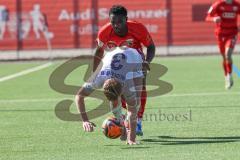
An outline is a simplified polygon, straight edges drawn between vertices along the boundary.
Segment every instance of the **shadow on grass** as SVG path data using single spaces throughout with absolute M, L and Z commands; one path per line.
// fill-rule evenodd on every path
M 121 149 L 147 149 L 152 147 L 150 147 L 139 145 L 135 145 L 131 146 L 124 144 L 120 145 L 116 145 L 108 144 L 110 145 L 105 145 L 103 146 L 110 147 L 121 147 Z M 122 146 L 126 146 L 127 147 L 122 147 Z
M 127 147 L 123 147 L 120 149 L 147 149 L 152 147 L 145 147 L 141 146 L 143 147 L 139 146 L 131 146 Z
M 140 141 L 153 144 L 166 145 L 182 145 L 199 144 L 204 144 L 221 143 L 227 143 L 240 142 L 240 138 L 239 136 L 223 137 L 181 137 L 163 136 L 155 136 L 155 137 L 147 139 L 143 139 Z
M 109 145 L 105 145 L 103 146 L 110 147 L 123 146 L 119 144 L 120 145 L 107 144 Z

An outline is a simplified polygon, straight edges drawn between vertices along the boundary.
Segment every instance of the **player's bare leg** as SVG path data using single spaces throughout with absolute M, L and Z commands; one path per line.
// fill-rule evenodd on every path
M 143 77 L 142 82 L 141 86 L 142 84 L 141 92 L 138 93 L 140 98 L 139 100 L 140 102 L 140 106 L 138 111 L 137 120 L 136 134 L 139 136 L 143 136 L 142 123 L 142 119 L 145 109 L 147 98 L 146 84 L 146 80 L 147 72 L 146 67 L 144 70 L 143 68 L 144 78 Z
M 225 89 L 230 90 L 233 85 L 232 70 L 232 61 L 233 63 L 232 58 L 233 48 L 227 48 L 225 54 L 224 53 L 223 57 L 225 64 L 226 69 L 225 84 Z
M 128 113 L 127 119 L 128 119 L 129 128 L 127 144 L 132 145 L 140 144 L 136 141 L 136 135 L 137 119 L 137 115 L 139 108 L 141 96 L 143 83 L 143 79 L 141 78 L 135 78 L 134 80 L 133 78 L 134 84 L 135 97 L 131 98 L 130 97 L 125 101 L 127 101 Z
M 127 122 L 129 127 L 127 133 L 128 134 L 127 137 L 127 144 L 132 145 L 139 144 L 136 140 L 136 134 L 137 118 L 137 109 L 136 102 L 129 102 L 132 100 L 128 101 L 128 105 L 127 108 L 128 106 L 127 119 L 128 121 Z
M 138 99 L 139 103 L 140 103 L 137 116 L 137 120 L 136 135 L 139 136 L 143 136 L 142 125 L 142 119 L 146 103 L 147 94 L 146 89 L 146 78 L 145 78 L 138 79 L 138 83 L 135 79 L 135 83 L 137 83 L 139 90 L 137 94 L 139 98 Z M 126 101 L 124 97 L 122 97 L 122 107 L 126 109 L 127 109 Z

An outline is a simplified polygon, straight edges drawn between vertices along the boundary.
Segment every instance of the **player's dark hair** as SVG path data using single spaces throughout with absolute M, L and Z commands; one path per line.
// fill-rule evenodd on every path
M 121 95 L 122 89 L 121 83 L 119 82 L 115 79 L 111 79 L 107 81 L 104 85 L 104 94 L 107 98 L 109 101 L 113 101 L 117 100 L 120 95 Z
M 127 10 L 124 6 L 120 5 L 113 5 L 109 11 L 109 15 L 113 14 L 114 15 L 122 15 L 126 17 L 127 17 Z

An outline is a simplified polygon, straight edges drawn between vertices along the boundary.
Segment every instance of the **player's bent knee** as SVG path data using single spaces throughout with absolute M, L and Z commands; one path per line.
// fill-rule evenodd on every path
M 129 108 L 127 116 L 127 119 L 131 121 L 136 121 L 137 119 L 137 108 L 134 106 L 131 107 L 133 108 Z

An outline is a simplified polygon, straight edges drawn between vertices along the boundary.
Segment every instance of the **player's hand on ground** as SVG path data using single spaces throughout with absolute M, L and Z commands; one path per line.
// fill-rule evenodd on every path
M 94 127 L 96 127 L 96 125 L 92 122 L 86 121 L 84 122 L 83 123 L 83 127 L 84 131 L 89 132 L 93 132 L 94 131 Z
M 218 16 L 213 18 L 213 22 L 218 23 L 222 22 L 221 21 L 221 17 Z

